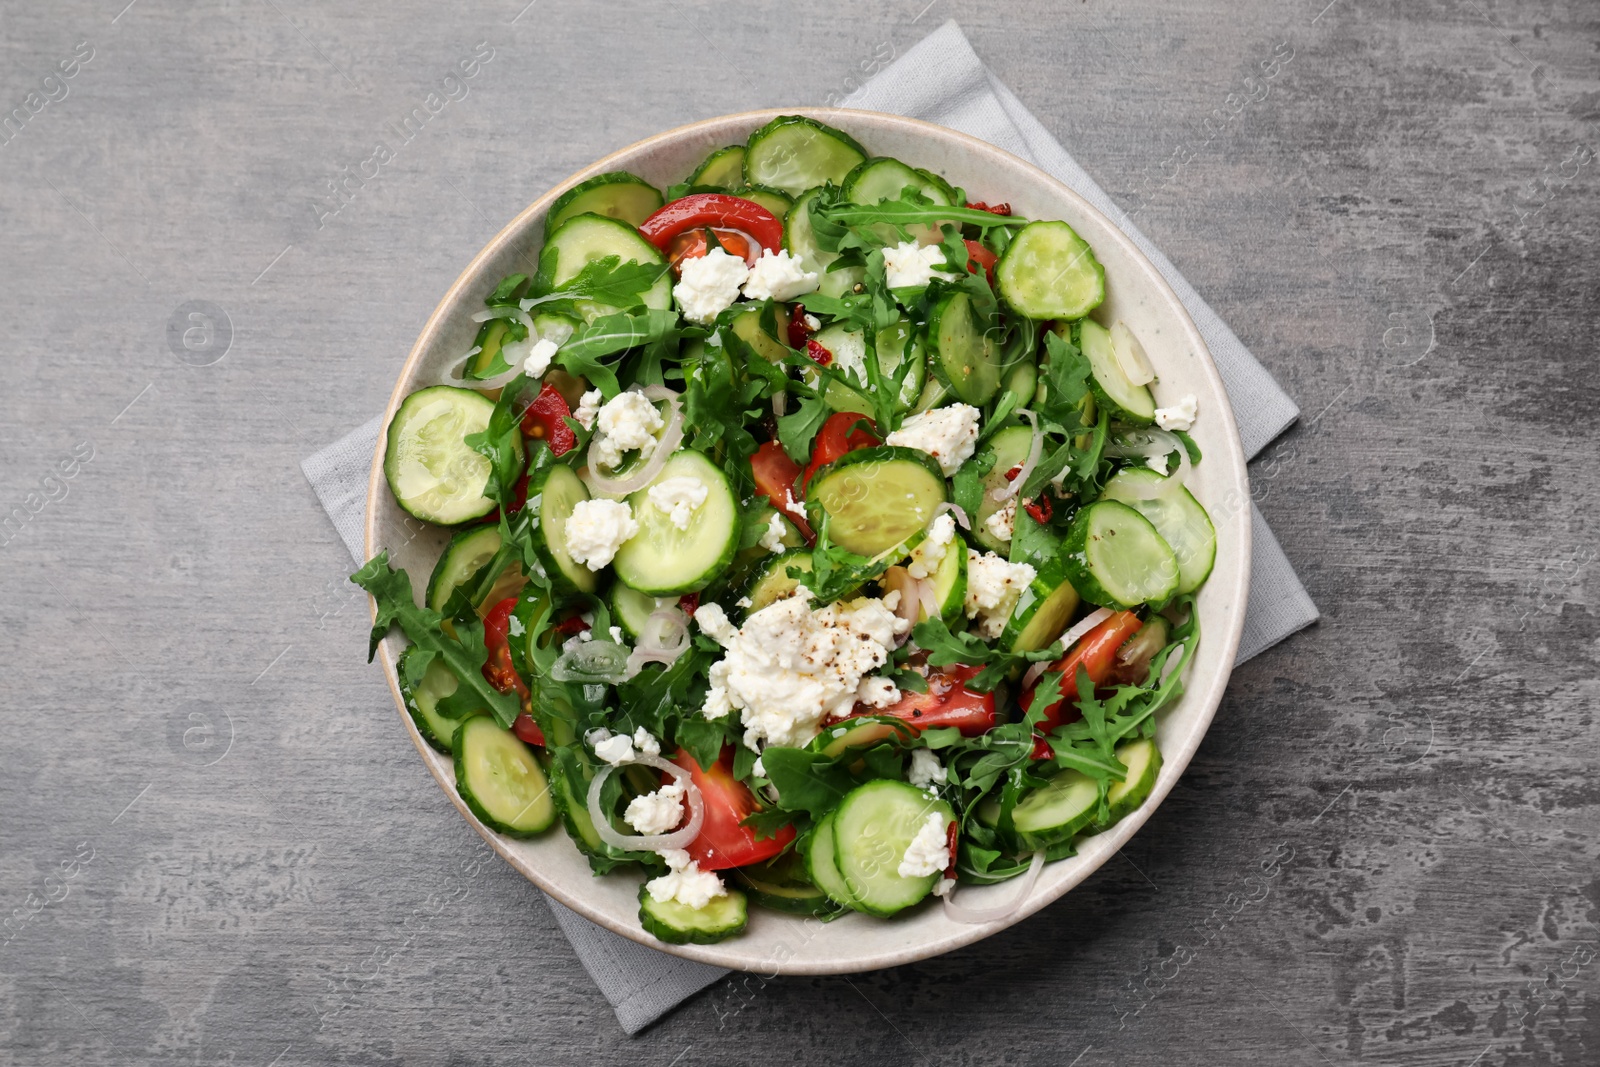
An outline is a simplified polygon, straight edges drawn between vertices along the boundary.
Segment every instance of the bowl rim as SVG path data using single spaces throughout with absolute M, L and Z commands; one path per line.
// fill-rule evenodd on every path
M 556 183 L 503 226 L 460 272 L 425 323 L 398 374 L 382 419 L 368 481 L 363 547 L 368 561 L 376 554 L 379 493 L 384 491 L 383 464 L 390 424 L 419 362 L 484 263 L 526 232 L 530 221 L 576 183 L 613 168 L 619 159 L 693 135 L 704 129 L 736 123 L 755 129 L 782 115 L 846 122 L 852 116 L 903 127 L 927 137 L 954 143 L 972 154 L 993 156 L 1026 168 L 1085 213 L 1103 220 L 1111 238 L 1176 314 L 1187 340 L 1198 357 L 1198 370 L 1219 395 L 1228 395 L 1210 350 L 1188 310 L 1161 272 L 1115 221 L 1071 187 L 1037 165 L 971 135 L 930 122 L 889 113 L 846 108 L 801 106 L 749 110 L 716 116 L 677 126 L 619 148 Z M 1163 753 L 1163 764 L 1177 767 L 1170 779 L 1163 774 L 1147 801 L 1096 839 L 1109 841 L 1111 847 L 1097 863 L 1081 865 L 1056 887 L 1038 892 L 1003 922 L 966 925 L 946 936 L 834 965 L 795 958 L 762 961 L 763 973 L 794 975 L 848 974 L 917 962 L 973 944 L 1014 925 L 1061 898 L 1093 874 L 1149 820 L 1181 776 L 1206 735 L 1231 675 L 1244 626 L 1253 553 L 1251 522 L 1244 521 L 1234 547 L 1240 561 L 1231 597 L 1236 607 L 1226 632 L 1207 644 L 1223 663 L 1186 742 L 1175 753 Z M 751 965 L 750 954 L 727 951 L 737 941 L 708 945 L 671 945 L 655 939 L 635 923 L 620 922 L 510 850 L 504 840 L 477 820 L 438 765 L 406 709 L 394 660 L 388 655 L 381 657 L 384 674 L 402 721 L 431 775 L 458 811 L 500 857 L 551 898 L 595 924 L 649 948 L 708 965 L 746 971 Z M 1231 404 L 1207 412 L 1207 418 L 1221 420 L 1233 474 L 1249 498 L 1246 460 Z M 369 596 L 371 615 L 376 619 L 376 605 Z

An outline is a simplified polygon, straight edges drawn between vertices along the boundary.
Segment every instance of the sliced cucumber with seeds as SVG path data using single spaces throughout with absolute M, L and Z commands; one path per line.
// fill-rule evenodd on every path
M 830 539 L 848 551 L 873 558 L 901 544 L 908 551 L 921 540 L 939 505 L 947 500 L 945 479 L 935 460 L 924 451 L 887 446 L 854 450 L 815 473 L 806 494 L 806 504 L 813 528 L 819 528 L 822 514 L 828 515 Z
M 455 590 L 469 584 L 499 551 L 501 540 L 498 525 L 487 525 L 458 532 L 446 547 L 431 575 L 426 589 L 425 602 L 431 610 L 443 612 Z
M 1013 830 L 1022 848 L 1030 851 L 1049 848 L 1069 841 L 1094 823 L 1099 803 L 1099 787 L 1095 780 L 1074 769 L 1058 771 L 1042 786 L 1025 794 L 1012 810 Z
M 672 306 L 672 278 L 665 259 L 630 223 L 598 214 L 578 214 L 563 222 L 548 238 L 540 258 L 541 268 L 533 286 L 536 293 L 546 293 L 577 276 L 588 263 L 614 256 L 623 261 L 660 267 L 660 278 L 639 297 L 647 308 L 667 310 Z M 586 321 L 617 310 L 607 305 L 583 299 L 576 304 Z M 554 269 L 548 264 L 553 250 Z
M 812 833 L 806 853 L 806 872 L 811 881 L 826 893 L 835 903 L 844 907 L 855 907 L 855 900 L 838 869 L 833 828 L 835 810 L 823 818 Z
M 789 576 L 788 571 L 791 567 L 807 572 L 811 572 L 813 564 L 812 553 L 808 550 L 798 550 L 783 553 L 775 557 L 764 567 L 745 593 L 751 604 L 745 609 L 746 616 L 789 596 L 803 581 Z
M 782 363 L 788 350 L 786 346 L 763 329 L 761 324 L 762 310 L 759 305 L 748 305 L 734 316 L 731 323 L 731 331 L 759 356 L 772 363 Z
M 1006 474 L 1025 463 L 1032 446 L 1032 429 L 1025 425 L 1007 427 L 997 432 L 986 447 L 995 455 L 995 462 L 983 480 L 983 493 L 977 512 L 972 518 L 972 536 L 985 548 L 1003 555 L 1008 552 L 1010 539 L 1000 539 L 989 529 L 987 520 L 1004 506 L 1004 502 L 994 500 L 993 493 L 1011 484 Z
M 943 297 L 930 314 L 928 332 L 933 353 L 933 370 L 959 400 L 978 407 L 986 405 L 1000 388 L 1001 370 L 995 347 L 973 309 L 970 295 L 958 290 Z
M 1087 243 L 1064 221 L 1037 221 L 1028 223 L 1015 234 L 995 268 L 995 280 L 1000 295 L 1013 310 L 1026 317 L 1039 320 L 1081 318 L 1105 300 L 1105 272 Z
M 830 379 L 822 398 L 833 410 L 872 414 L 876 410 L 866 394 L 871 392 L 870 382 L 866 380 L 866 348 L 863 333 L 836 323 L 818 332 L 813 339 L 834 355 L 833 367 L 847 373 L 862 384 L 858 389 Z M 886 382 L 891 382 L 907 358 L 911 361 L 898 394 L 897 409 L 908 409 L 920 394 L 924 383 L 926 361 L 920 340 L 907 320 L 902 319 L 878 333 L 875 348 L 877 362 Z M 817 376 L 814 371 L 807 371 L 807 383 L 814 383 Z
M 444 754 L 451 754 L 454 735 L 464 717 L 448 717 L 438 713 L 437 706 L 440 701 L 456 692 L 460 684 L 453 672 L 438 658 L 432 659 L 421 678 L 414 686 L 405 682 L 407 657 L 412 654 L 414 646 L 408 646 L 397 664 L 397 672 L 401 679 L 401 691 L 405 706 L 419 732 L 431 747 Z M 467 715 L 488 714 L 485 708 Z
M 1132 608 L 1145 603 L 1162 603 L 1177 592 L 1180 568 L 1172 549 L 1147 519 L 1127 504 L 1102 499 L 1079 510 L 1070 526 L 1059 557 L 1071 581 L 1086 602 L 1105 607 Z
M 810 881 L 805 872 L 805 859 L 791 850 L 770 861 L 736 869 L 733 874 L 745 888 L 754 902 L 782 912 L 823 917 L 839 913 L 840 907 L 823 890 Z
M 1115 750 L 1117 760 L 1129 769 L 1126 778 L 1113 784 L 1108 791 L 1107 799 L 1109 814 L 1105 825 L 1109 826 L 1141 806 L 1153 791 L 1162 765 L 1162 759 L 1155 741 L 1150 738 L 1140 738 L 1120 744 Z
M 692 186 L 702 186 L 726 190 L 731 190 L 743 182 L 744 145 L 732 145 L 714 151 L 702 162 L 690 176 L 688 184 Z
M 852 203 L 867 205 L 899 199 L 909 190 L 919 193 L 937 204 L 946 205 L 954 203 L 954 192 L 946 182 L 931 173 L 914 169 L 896 159 L 878 157 L 863 161 L 844 179 L 843 190 L 845 198 Z M 938 243 L 939 227 L 932 223 L 917 223 L 906 227 L 913 239 L 920 244 Z M 870 227 L 885 243 L 892 246 L 899 243 L 901 238 L 898 230 L 890 224 L 879 223 Z
M 546 241 L 565 222 L 581 214 L 590 213 L 624 221 L 636 227 L 664 204 L 661 192 L 639 177 L 627 172 L 619 171 L 599 175 L 585 180 L 563 194 L 552 204 L 547 215 L 545 227 Z
M 840 184 L 851 171 L 867 157 L 865 151 L 849 134 L 801 116 L 780 116 L 752 134 L 748 140 L 744 160 L 744 179 L 746 184 L 771 187 L 792 196 L 827 182 Z
M 1193 592 L 1205 582 L 1213 567 L 1216 549 L 1216 533 L 1208 514 L 1186 487 L 1172 483 L 1168 478 L 1148 468 L 1124 468 L 1107 482 L 1101 498 L 1123 502 L 1141 513 L 1154 527 L 1171 548 L 1177 560 L 1179 571 L 1178 594 Z
M 495 503 L 483 494 L 491 470 L 489 460 L 466 444 L 465 436 L 486 430 L 495 403 L 475 390 L 446 386 L 435 386 L 415 391 L 402 402 L 388 428 L 384 470 L 390 489 L 399 505 L 416 518 L 442 525 L 454 525 L 482 517 L 494 509 Z M 521 455 L 521 440 L 516 437 L 516 450 Z
M 528 746 L 509 731 L 499 726 L 492 718 L 477 716 L 462 720 L 453 739 L 457 790 L 477 818 L 496 832 L 515 837 L 531 837 L 549 828 L 556 818 L 555 804 L 546 776 Z
M 748 921 L 747 897 L 738 889 L 730 889 L 723 895 L 712 898 L 703 908 L 691 908 L 674 899 L 658 903 L 643 884 L 639 891 L 641 927 L 660 941 L 671 944 L 712 944 L 737 935 L 743 931 Z
M 821 189 L 810 189 L 797 197 L 794 204 L 785 217 L 784 246 L 791 256 L 800 259 L 805 270 L 818 272 L 819 276 L 819 292 L 825 296 L 840 297 L 852 291 L 855 286 L 864 282 L 865 268 L 860 266 L 851 266 L 836 270 L 828 269 L 839 257 L 839 253 L 822 250 L 815 238 L 808 208 Z
M 833 816 L 834 849 L 838 870 L 857 908 L 874 915 L 891 916 L 925 899 L 941 876 L 941 872 L 920 876 L 900 875 L 898 868 L 909 846 L 932 813 L 942 817 L 947 826 L 955 818 L 947 802 L 932 797 L 906 782 L 880 778 L 855 788 L 841 801 Z
M 1099 407 L 1109 412 L 1112 419 L 1136 425 L 1148 425 L 1154 421 L 1156 405 L 1148 386 L 1133 384 L 1126 376 L 1112 346 L 1109 331 L 1093 320 L 1086 319 L 1077 324 L 1077 342 L 1091 369 L 1090 387 Z
M 655 597 L 639 592 L 620 582 L 614 582 L 609 590 L 608 601 L 613 620 L 628 637 L 636 639 L 642 634 L 651 614 L 677 605 L 677 597 Z
M 734 190 L 733 194 L 757 204 L 767 210 L 780 220 L 784 219 L 793 204 L 793 198 L 775 189 L 753 186 L 743 186 Z
M 1038 575 L 1021 594 L 1001 637 L 1001 643 L 1013 653 L 1041 650 L 1057 640 L 1065 630 L 1080 602 L 1080 597 L 1075 587 L 1052 561 L 1047 565 L 1041 560 Z
M 557 592 L 574 592 L 593 593 L 598 586 L 596 574 L 573 559 L 567 547 L 565 527 L 577 504 L 590 498 L 588 489 L 572 468 L 556 463 L 530 479 L 527 507 L 537 509 L 538 521 L 532 532 L 532 541 L 548 578 Z
M 692 512 L 688 528 L 680 531 L 667 514 L 649 501 L 649 486 L 632 494 L 628 501 L 640 531 L 620 547 L 612 563 L 618 579 L 646 595 L 665 596 L 699 591 L 729 567 L 738 549 L 741 520 L 738 505 L 725 474 L 700 452 L 682 449 L 667 460 L 652 486 L 673 478 L 697 479 L 707 490 L 706 501 Z

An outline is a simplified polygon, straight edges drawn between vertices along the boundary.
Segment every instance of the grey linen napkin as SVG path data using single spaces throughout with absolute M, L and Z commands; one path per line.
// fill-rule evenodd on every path
M 1118 224 L 1160 270 L 1186 306 L 1208 344 L 1234 407 L 1247 457 L 1254 457 L 1298 416 L 1297 407 L 1231 331 L 1162 254 L 977 57 L 957 24 L 949 20 L 844 102 L 846 106 L 895 113 L 934 122 L 980 138 L 1032 162 L 1077 191 Z M 635 1033 L 727 971 L 694 963 L 643 946 L 592 924 L 548 897 L 551 911 L 627 1033 Z M 1318 613 L 1270 529 L 1252 503 L 1254 548 L 1247 616 L 1236 663 L 1248 659 L 1316 620 Z M 380 415 L 301 463 L 302 469 L 354 560 L 362 561 L 367 478 L 381 427 Z

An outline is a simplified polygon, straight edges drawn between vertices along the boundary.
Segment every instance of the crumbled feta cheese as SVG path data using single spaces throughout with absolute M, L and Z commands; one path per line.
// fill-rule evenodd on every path
M 619 626 L 614 625 L 609 628 L 609 633 L 613 642 L 620 645 L 625 643 L 623 631 Z
M 747 596 L 742 596 L 735 602 L 736 606 L 743 609 L 747 609 L 751 607 L 753 603 L 751 599 Z
M 735 301 L 750 272 L 743 258 L 734 256 L 720 248 L 713 248 L 705 255 L 682 263 L 680 281 L 673 287 L 673 294 L 686 318 L 694 322 L 708 323 Z
M 885 248 L 883 252 L 887 284 L 890 289 L 926 287 L 933 277 L 952 279 L 958 276 L 948 270 L 934 269 L 946 263 L 946 257 L 942 247 L 938 245 L 923 246 L 913 242 L 902 242 L 894 248 Z
M 704 504 L 709 494 L 709 488 L 699 478 L 688 476 L 677 476 L 665 479 L 651 486 L 647 494 L 648 501 L 658 510 L 668 515 L 670 521 L 677 529 L 687 531 L 692 513 Z
M 725 612 L 719 604 L 708 602 L 697 607 L 694 617 L 702 632 L 726 647 L 737 635 L 737 630 L 729 621 Z
M 966 617 L 979 619 L 978 634 L 987 639 L 999 638 L 1021 593 L 1035 579 L 1036 571 L 1032 566 L 1024 563 L 1013 564 L 992 552 L 979 553 L 968 548 L 968 581 L 965 605 Z
M 775 511 L 770 519 L 766 530 L 763 534 L 759 543 L 762 548 L 771 553 L 776 553 L 784 550 L 783 538 L 786 533 L 784 522 Z
M 931 811 L 909 844 L 896 872 L 902 877 L 912 878 L 925 877 L 945 870 L 949 863 L 949 856 L 946 815 L 940 811 Z
M 896 638 L 909 627 L 874 597 L 810 608 L 810 593 L 802 585 L 792 596 L 753 613 L 727 643 L 727 655 L 709 668 L 710 685 L 703 714 L 717 719 L 738 708 L 745 728 L 744 744 L 757 751 L 761 741 L 784 746 L 801 746 L 816 735 L 821 721 L 830 714 L 846 715 L 854 705 L 861 680 L 887 662 Z
M 935 896 L 942 897 L 946 897 L 955 887 L 957 883 L 955 879 L 949 878 L 941 878 L 932 891 Z
M 937 572 L 949 546 L 955 538 L 955 520 L 950 513 L 941 513 L 931 523 L 926 537 L 911 554 L 907 567 L 910 576 L 919 579 L 930 578 Z
M 919 788 L 925 788 L 946 782 L 948 777 L 947 770 L 934 753 L 926 748 L 912 749 L 908 778 L 911 784 Z
M 624 814 L 625 820 L 637 833 L 647 835 L 665 834 L 676 828 L 683 819 L 684 811 L 683 798 L 686 790 L 681 782 L 674 781 L 652 792 L 635 797 L 629 803 Z
M 1149 468 L 1164 476 L 1168 475 L 1168 456 L 1163 455 L 1146 458 L 1145 465 Z
M 548 339 L 540 339 L 530 347 L 523 363 L 523 373 L 530 378 L 541 378 L 546 372 L 559 347 L 556 342 Z
M 592 639 L 592 631 L 585 630 L 568 638 L 563 644 L 562 649 L 563 653 L 570 653 L 581 646 L 584 643 Z
M 762 777 L 767 776 L 762 758 L 758 756 L 752 766 L 752 773 L 757 776 Z
M 800 259 L 783 250 L 776 252 L 765 250 L 750 271 L 743 285 L 743 293 L 746 299 L 787 301 L 801 295 L 815 291 L 818 287 L 818 273 L 806 271 Z
M 621 545 L 637 534 L 639 528 L 626 501 L 593 499 L 577 502 L 566 522 L 564 530 L 567 550 L 574 560 L 595 572 L 610 564 Z
M 895 589 L 885 593 L 882 597 L 883 606 L 890 611 L 897 611 L 901 602 L 901 594 L 899 590 Z
M 573 416 L 586 430 L 593 430 L 596 418 L 603 401 L 603 393 L 597 388 L 584 393 L 580 399 L 579 405 Z
M 711 900 L 726 895 L 727 889 L 715 873 L 700 870 L 697 862 L 691 859 L 686 851 L 680 849 L 664 850 L 659 853 L 671 868 L 669 873 L 646 882 L 646 890 L 657 903 L 675 900 L 687 907 L 697 909 L 707 906 Z
M 1014 533 L 1015 518 L 1017 507 L 1017 497 L 1013 496 L 998 510 L 991 514 L 985 521 L 985 525 L 989 532 L 997 539 L 1003 541 L 1010 541 Z
M 640 754 L 647 756 L 660 756 L 660 742 L 642 726 L 637 728 L 632 736 L 632 743 Z
M 1159 428 L 1170 431 L 1187 431 L 1191 429 L 1197 416 L 1197 397 L 1191 393 L 1181 398 L 1177 404 L 1170 407 L 1158 408 L 1155 412 L 1155 418 Z
M 936 459 L 947 478 L 953 476 L 965 461 L 973 455 L 979 434 L 978 424 L 980 413 L 977 408 L 966 404 L 958 403 L 945 407 L 937 408 L 912 416 L 886 438 L 886 444 L 925 451 Z
M 856 692 L 856 702 L 872 708 L 879 709 L 891 706 L 901 699 L 901 692 L 891 679 L 879 676 L 872 676 L 861 679 Z
M 508 627 L 508 635 L 514 637 L 521 636 L 525 633 L 525 629 L 521 621 L 514 614 L 509 616 L 507 621 Z
M 656 444 L 655 433 L 662 429 L 664 421 L 655 406 L 642 392 L 630 390 L 619 394 L 600 408 L 596 419 L 597 431 L 591 458 L 606 468 L 615 468 L 620 464 L 624 453 L 635 449 L 639 450 L 641 459 L 648 459 Z
M 813 314 L 807 313 L 803 315 L 803 320 L 808 330 L 814 332 L 818 331 L 821 327 L 821 320 Z
M 597 757 L 614 766 L 634 761 L 635 754 L 631 738 L 625 734 L 610 735 L 608 731 L 604 731 L 609 735 L 590 743 Z M 592 731 L 590 735 L 586 735 L 586 740 L 591 736 L 602 731 Z

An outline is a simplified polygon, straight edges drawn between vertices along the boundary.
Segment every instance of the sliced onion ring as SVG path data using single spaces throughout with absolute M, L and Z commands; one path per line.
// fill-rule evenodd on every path
M 1036 467 L 1042 453 L 1042 433 L 1039 428 L 1037 417 L 1031 410 L 1018 408 L 1014 413 L 1027 420 L 1032 428 L 1032 438 L 1029 452 L 1026 460 L 1019 470 L 1017 475 L 1004 486 L 997 488 L 990 493 L 990 498 L 997 502 L 1003 502 L 1017 495 Z
M 1167 476 L 1164 482 L 1142 481 L 1128 487 L 1128 492 L 1139 499 L 1154 499 L 1169 495 L 1184 484 L 1191 467 L 1188 452 L 1181 441 L 1171 432 L 1154 427 L 1146 427 L 1128 432 L 1119 440 L 1106 444 L 1105 455 L 1114 458 L 1136 458 L 1151 459 L 1166 456 L 1175 451 L 1180 455 L 1179 468 Z
M 772 411 L 775 417 L 783 417 L 787 411 L 787 390 L 777 390 L 772 394 L 771 401 L 771 405 Z
M 1027 871 L 1020 876 L 1020 886 L 1014 898 L 1006 904 L 989 907 L 965 907 L 955 902 L 956 887 L 942 898 L 944 915 L 952 921 L 969 924 L 983 924 L 1008 920 L 1019 911 L 1036 884 L 1045 862 L 1045 853 L 1041 850 L 1034 853 Z
M 635 647 L 628 657 L 625 667 L 625 678 L 630 679 L 636 676 L 646 663 L 657 663 L 670 666 L 690 647 L 687 616 L 675 606 L 656 610 L 647 618 Z
M 959 505 L 950 501 L 946 501 L 939 504 L 935 509 L 934 518 L 947 511 L 951 513 L 962 529 L 970 531 L 971 527 L 970 520 L 965 510 Z
M 1114 356 L 1125 377 L 1135 386 L 1147 385 L 1156 378 L 1155 371 L 1137 337 L 1120 319 L 1110 330 L 1110 340 Z
M 1107 608 L 1098 608 L 1064 633 L 1060 639 L 1064 656 L 1080 639 L 1111 616 L 1113 612 Z M 1051 661 L 1042 660 L 1033 664 L 1025 675 L 1023 681 L 1024 689 L 1031 688 L 1049 667 Z
M 884 573 L 883 582 L 891 590 L 899 592 L 900 598 L 895 609 L 895 614 L 908 624 L 905 633 L 898 636 L 896 640 L 897 647 L 909 639 L 911 628 L 918 622 L 919 612 L 923 603 L 919 587 L 921 583 L 910 575 L 906 568 L 899 566 L 892 566 Z
M 660 385 L 652 385 L 642 390 L 644 396 L 654 402 L 664 400 L 669 404 L 665 426 L 648 461 L 637 471 L 621 478 L 605 475 L 594 456 L 599 436 L 591 445 L 587 460 L 587 482 L 592 491 L 602 496 L 618 499 L 626 496 L 644 487 L 652 482 L 681 443 L 683 434 L 683 416 L 678 394 Z
M 684 848 L 698 836 L 705 819 L 704 800 L 688 771 L 658 756 L 638 755 L 633 760 L 602 768 L 591 783 L 587 796 L 587 809 L 598 836 L 609 845 L 629 851 L 659 851 Z M 612 825 L 610 814 L 600 810 L 601 791 L 610 774 L 629 763 L 646 765 L 670 775 L 683 786 L 690 810 L 689 820 L 685 825 L 670 833 L 657 835 L 627 835 L 618 833 Z
M 939 607 L 935 595 L 934 582 L 930 579 L 919 579 L 918 584 L 918 597 L 923 613 L 931 620 L 940 617 Z

